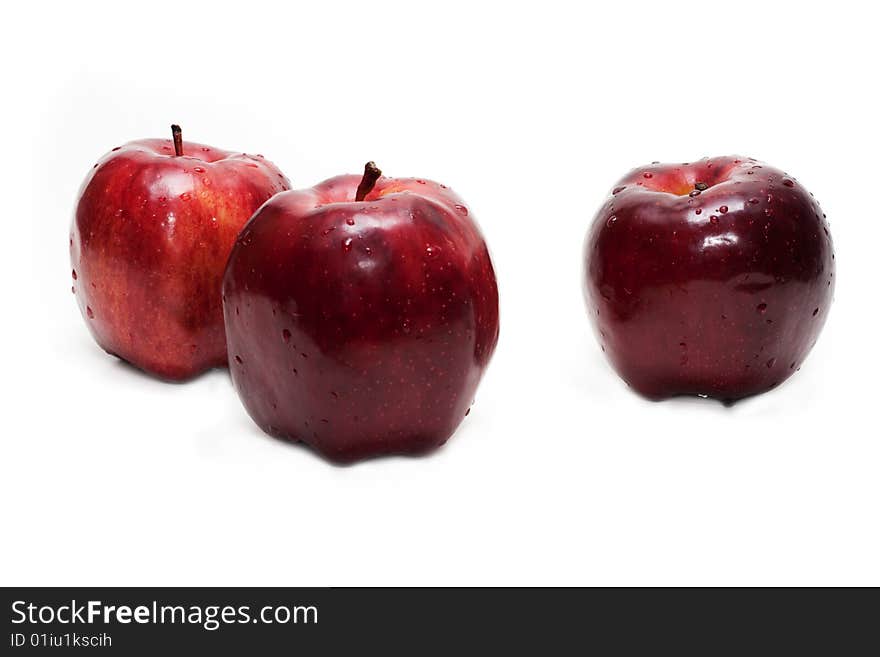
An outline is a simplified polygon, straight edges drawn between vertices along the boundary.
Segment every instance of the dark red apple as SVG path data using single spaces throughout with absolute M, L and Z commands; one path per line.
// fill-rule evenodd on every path
M 333 460 L 344 461 L 391 453 L 420 453 L 444 444 L 467 414 L 478 384 L 494 350 L 498 335 L 498 300 L 495 274 L 483 236 L 464 202 L 448 187 L 427 180 L 384 178 L 370 162 L 363 176 L 346 175 L 330 179 L 311 189 L 281 193 L 264 205 L 247 225 L 233 249 L 223 283 L 225 317 L 232 379 L 248 412 L 263 430 L 275 436 L 306 443 Z
M 815 199 L 790 175 L 750 158 L 719 157 L 688 164 L 655 164 L 634 170 L 620 180 L 596 215 L 585 243 L 585 299 L 601 345 L 616 372 L 634 389 L 648 398 L 659 399 L 681 394 L 695 394 L 730 401 L 765 391 L 783 382 L 800 367 L 815 342 L 827 317 L 834 286 L 834 254 L 826 219 Z
M 221 282 L 228 256 L 237 235 L 254 211 L 277 192 L 289 189 L 289 182 L 275 166 L 260 156 L 229 152 L 195 143 L 183 144 L 179 129 L 173 125 L 174 141 L 157 139 L 133 141 L 108 153 L 95 165 L 81 188 L 70 238 L 73 290 L 91 333 L 103 349 L 149 373 L 170 380 L 186 379 L 227 362 L 220 294 Z

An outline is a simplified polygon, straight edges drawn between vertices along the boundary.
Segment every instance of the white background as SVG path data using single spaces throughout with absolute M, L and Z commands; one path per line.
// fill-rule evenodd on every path
M 0 444 L 0 583 L 8 585 L 723 584 L 880 584 L 880 447 L 875 416 L 878 363 L 878 95 L 878 10 L 870 4 L 739 2 L 476 3 L 360 2 L 260 3 L 218 3 L 17 3 L 4 9 L 2 132 L 2 438 Z M 119 364 L 93 344 L 70 292 L 68 229 L 80 182 L 100 155 L 129 139 L 166 136 L 170 122 L 181 122 L 186 139 L 267 155 L 300 187 L 376 160 L 388 175 L 431 177 L 455 188 L 475 211 L 493 251 L 501 292 L 501 340 L 470 415 L 447 446 L 424 459 L 390 458 L 337 468 L 304 449 L 264 437 L 246 415 L 224 371 L 181 385 L 162 384 Z M 837 252 L 837 292 L 826 329 L 802 370 L 779 389 L 728 408 L 704 399 L 647 402 L 630 392 L 605 363 L 588 327 L 580 292 L 580 245 L 593 213 L 614 181 L 634 165 L 734 153 L 756 157 L 788 171 L 816 195 L 828 215 Z

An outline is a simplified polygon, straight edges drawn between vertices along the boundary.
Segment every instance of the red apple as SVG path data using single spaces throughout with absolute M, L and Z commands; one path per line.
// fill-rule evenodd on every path
M 70 238 L 73 286 L 82 313 L 95 340 L 105 350 L 147 372 L 166 379 L 181 380 L 226 363 L 226 349 L 220 297 L 221 281 L 227 258 L 238 233 L 257 208 L 279 191 L 289 189 L 289 182 L 277 168 L 262 157 L 230 152 L 194 143 L 183 144 L 178 126 L 172 126 L 175 140 L 150 139 L 134 141 L 112 150 L 95 165 L 81 188 Z
M 231 376 L 247 411 L 263 430 L 275 436 L 306 443 L 332 460 L 345 461 L 391 453 L 421 453 L 443 444 L 467 414 L 478 384 L 494 350 L 498 335 L 498 301 L 495 274 L 483 236 L 464 202 L 448 187 L 427 180 L 384 178 L 370 162 L 363 176 L 347 175 L 330 179 L 311 189 L 281 193 L 264 205 L 247 225 L 233 249 L 222 284 Z
M 784 381 L 799 368 L 815 342 L 827 316 L 833 293 L 834 261 L 831 238 L 823 212 L 810 193 L 786 173 L 750 158 L 719 157 L 688 164 L 655 164 L 634 170 L 620 180 L 596 215 L 585 243 L 585 298 L 600 344 L 618 374 L 634 389 L 648 398 L 659 399 L 681 394 L 696 394 L 731 401 L 768 390 Z

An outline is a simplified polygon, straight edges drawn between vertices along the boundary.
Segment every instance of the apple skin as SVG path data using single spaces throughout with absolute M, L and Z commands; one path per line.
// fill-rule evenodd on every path
M 834 290 L 834 254 L 826 217 L 810 193 L 786 173 L 753 159 L 733 157 L 707 158 L 691 164 L 656 164 L 634 170 L 620 180 L 595 216 L 584 246 L 584 292 L 588 312 L 602 348 L 615 370 L 629 386 L 651 400 L 686 394 L 697 394 L 729 402 L 769 390 L 784 381 L 801 366 L 825 323 Z
M 183 145 L 183 155 L 176 156 L 171 140 L 148 139 L 131 142 L 110 152 L 96 164 L 81 187 L 70 237 L 73 287 L 81 312 L 95 340 L 104 350 L 155 376 L 169 380 L 185 380 L 213 367 L 226 365 L 226 349 L 221 304 L 221 281 L 228 256 L 237 235 L 256 209 L 273 195 L 291 187 L 284 175 L 263 157 L 229 152 L 189 141 Z
M 224 275 L 223 298 L 232 380 L 248 412 L 263 431 L 280 438 L 304 442 L 332 461 L 347 462 L 383 454 L 421 454 L 445 443 L 468 412 L 478 384 L 496 346 L 499 328 L 497 282 L 484 238 L 464 202 L 447 187 L 427 180 L 381 178 L 362 202 L 353 201 L 361 176 L 345 175 L 328 180 L 311 189 L 278 194 L 257 212 L 237 240 Z

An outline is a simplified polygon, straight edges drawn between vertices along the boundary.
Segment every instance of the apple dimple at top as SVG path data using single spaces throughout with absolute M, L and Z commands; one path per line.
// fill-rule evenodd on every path
M 693 163 L 683 163 L 679 165 L 662 165 L 658 163 L 634 170 L 624 179 L 630 184 L 626 187 L 636 186 L 651 191 L 660 192 L 677 196 L 696 196 L 712 187 L 737 180 L 754 166 L 762 167 L 758 164 L 747 164 L 742 168 L 743 161 L 754 163 L 756 161 L 743 158 L 725 158 L 706 159 Z
M 229 151 L 189 141 L 185 142 L 180 154 L 175 153 L 173 140 L 152 138 L 132 141 L 111 151 L 111 153 L 141 151 L 156 156 L 171 158 L 185 158 L 191 160 L 197 160 L 204 163 L 212 163 L 234 157 L 251 159 L 256 158 L 245 153 Z
M 680 394 L 698 394 L 730 400 L 761 392 L 781 383 L 800 366 L 818 336 L 827 315 L 834 285 L 834 254 L 826 218 L 813 197 L 791 175 L 751 158 L 731 156 L 680 164 L 654 164 L 631 171 L 616 184 L 595 217 L 585 243 L 584 296 L 602 348 L 619 374 L 636 390 L 654 399 Z

